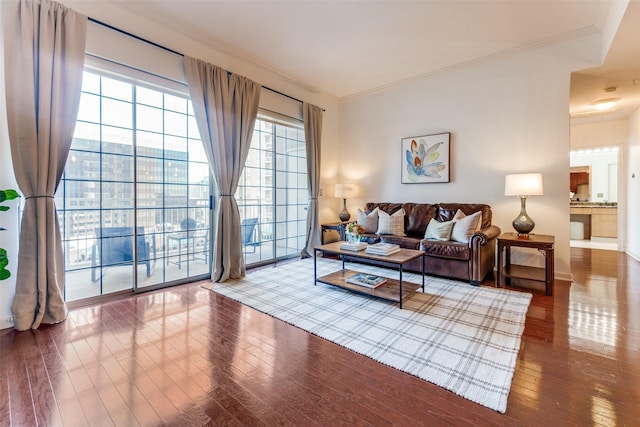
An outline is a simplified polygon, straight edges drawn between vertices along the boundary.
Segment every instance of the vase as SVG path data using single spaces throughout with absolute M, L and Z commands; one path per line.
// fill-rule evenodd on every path
M 360 236 L 356 234 L 352 233 L 347 233 L 346 238 L 348 243 L 356 243 L 360 241 Z

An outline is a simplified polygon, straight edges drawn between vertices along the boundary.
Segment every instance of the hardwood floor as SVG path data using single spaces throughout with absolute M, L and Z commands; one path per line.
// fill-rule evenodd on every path
M 385 366 L 192 284 L 72 310 L 66 322 L 28 332 L 0 331 L 0 426 L 111 426 L 293 425 L 312 426 L 343 425 L 439 425 L 544 426 L 639 425 L 640 417 L 640 263 L 619 252 L 571 248 L 573 283 L 556 282 L 552 298 L 536 291 L 529 311 L 506 414 L 500 414 L 411 376 Z M 491 278 L 482 285 L 494 286 Z

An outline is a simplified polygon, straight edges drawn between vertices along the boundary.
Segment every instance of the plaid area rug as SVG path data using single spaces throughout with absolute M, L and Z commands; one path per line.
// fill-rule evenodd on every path
M 498 289 L 472 287 L 468 283 L 426 276 L 425 293 L 420 290 L 404 303 L 401 311 L 395 303 L 353 293 L 336 287 L 319 283 L 313 287 L 313 258 L 251 271 L 242 279 L 204 285 L 211 290 L 380 362 L 433 383 L 472 401 L 502 413 L 506 412 L 507 400 L 514 372 L 527 310 L 531 299 L 531 294 Z M 397 277 L 397 271 L 367 265 L 347 263 L 347 268 L 389 277 Z M 341 269 L 341 261 L 318 258 L 318 276 Z M 420 275 L 405 272 L 405 281 L 421 284 Z

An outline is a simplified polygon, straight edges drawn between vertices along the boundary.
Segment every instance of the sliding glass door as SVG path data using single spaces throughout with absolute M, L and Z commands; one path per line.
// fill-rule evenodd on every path
M 212 188 L 208 167 L 188 97 L 184 94 L 169 88 L 99 71 L 85 71 L 79 112 L 73 141 L 64 175 L 56 195 L 56 201 L 63 238 L 66 278 L 65 300 L 69 301 L 112 293 L 177 283 L 210 275 L 211 207 Z
M 302 123 L 293 121 L 287 122 L 271 120 L 264 113 L 256 122 L 249 155 L 236 194 L 242 220 L 242 231 L 245 262 L 250 266 L 298 255 L 304 246 L 306 238 L 306 226 L 308 199 L 306 163 L 306 149 Z

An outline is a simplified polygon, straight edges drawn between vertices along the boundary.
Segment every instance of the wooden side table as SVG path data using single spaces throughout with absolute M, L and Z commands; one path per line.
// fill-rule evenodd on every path
M 548 296 L 552 295 L 552 291 L 554 280 L 554 245 L 555 237 L 551 235 L 545 235 L 531 234 L 527 237 L 521 237 L 514 233 L 504 233 L 497 238 L 497 249 L 498 253 L 497 266 L 497 287 L 502 287 L 503 283 L 509 284 L 511 278 L 521 278 L 545 283 L 545 292 Z M 538 250 L 545 258 L 545 267 L 543 268 L 511 264 L 511 247 L 533 248 Z M 503 265 L 503 252 L 504 254 L 504 268 Z
M 324 239 L 325 232 L 330 230 L 334 230 L 338 232 L 340 241 L 344 241 L 346 238 L 346 225 L 355 221 L 348 221 L 344 222 L 336 222 L 321 224 L 321 244 L 323 245 L 325 244 Z

